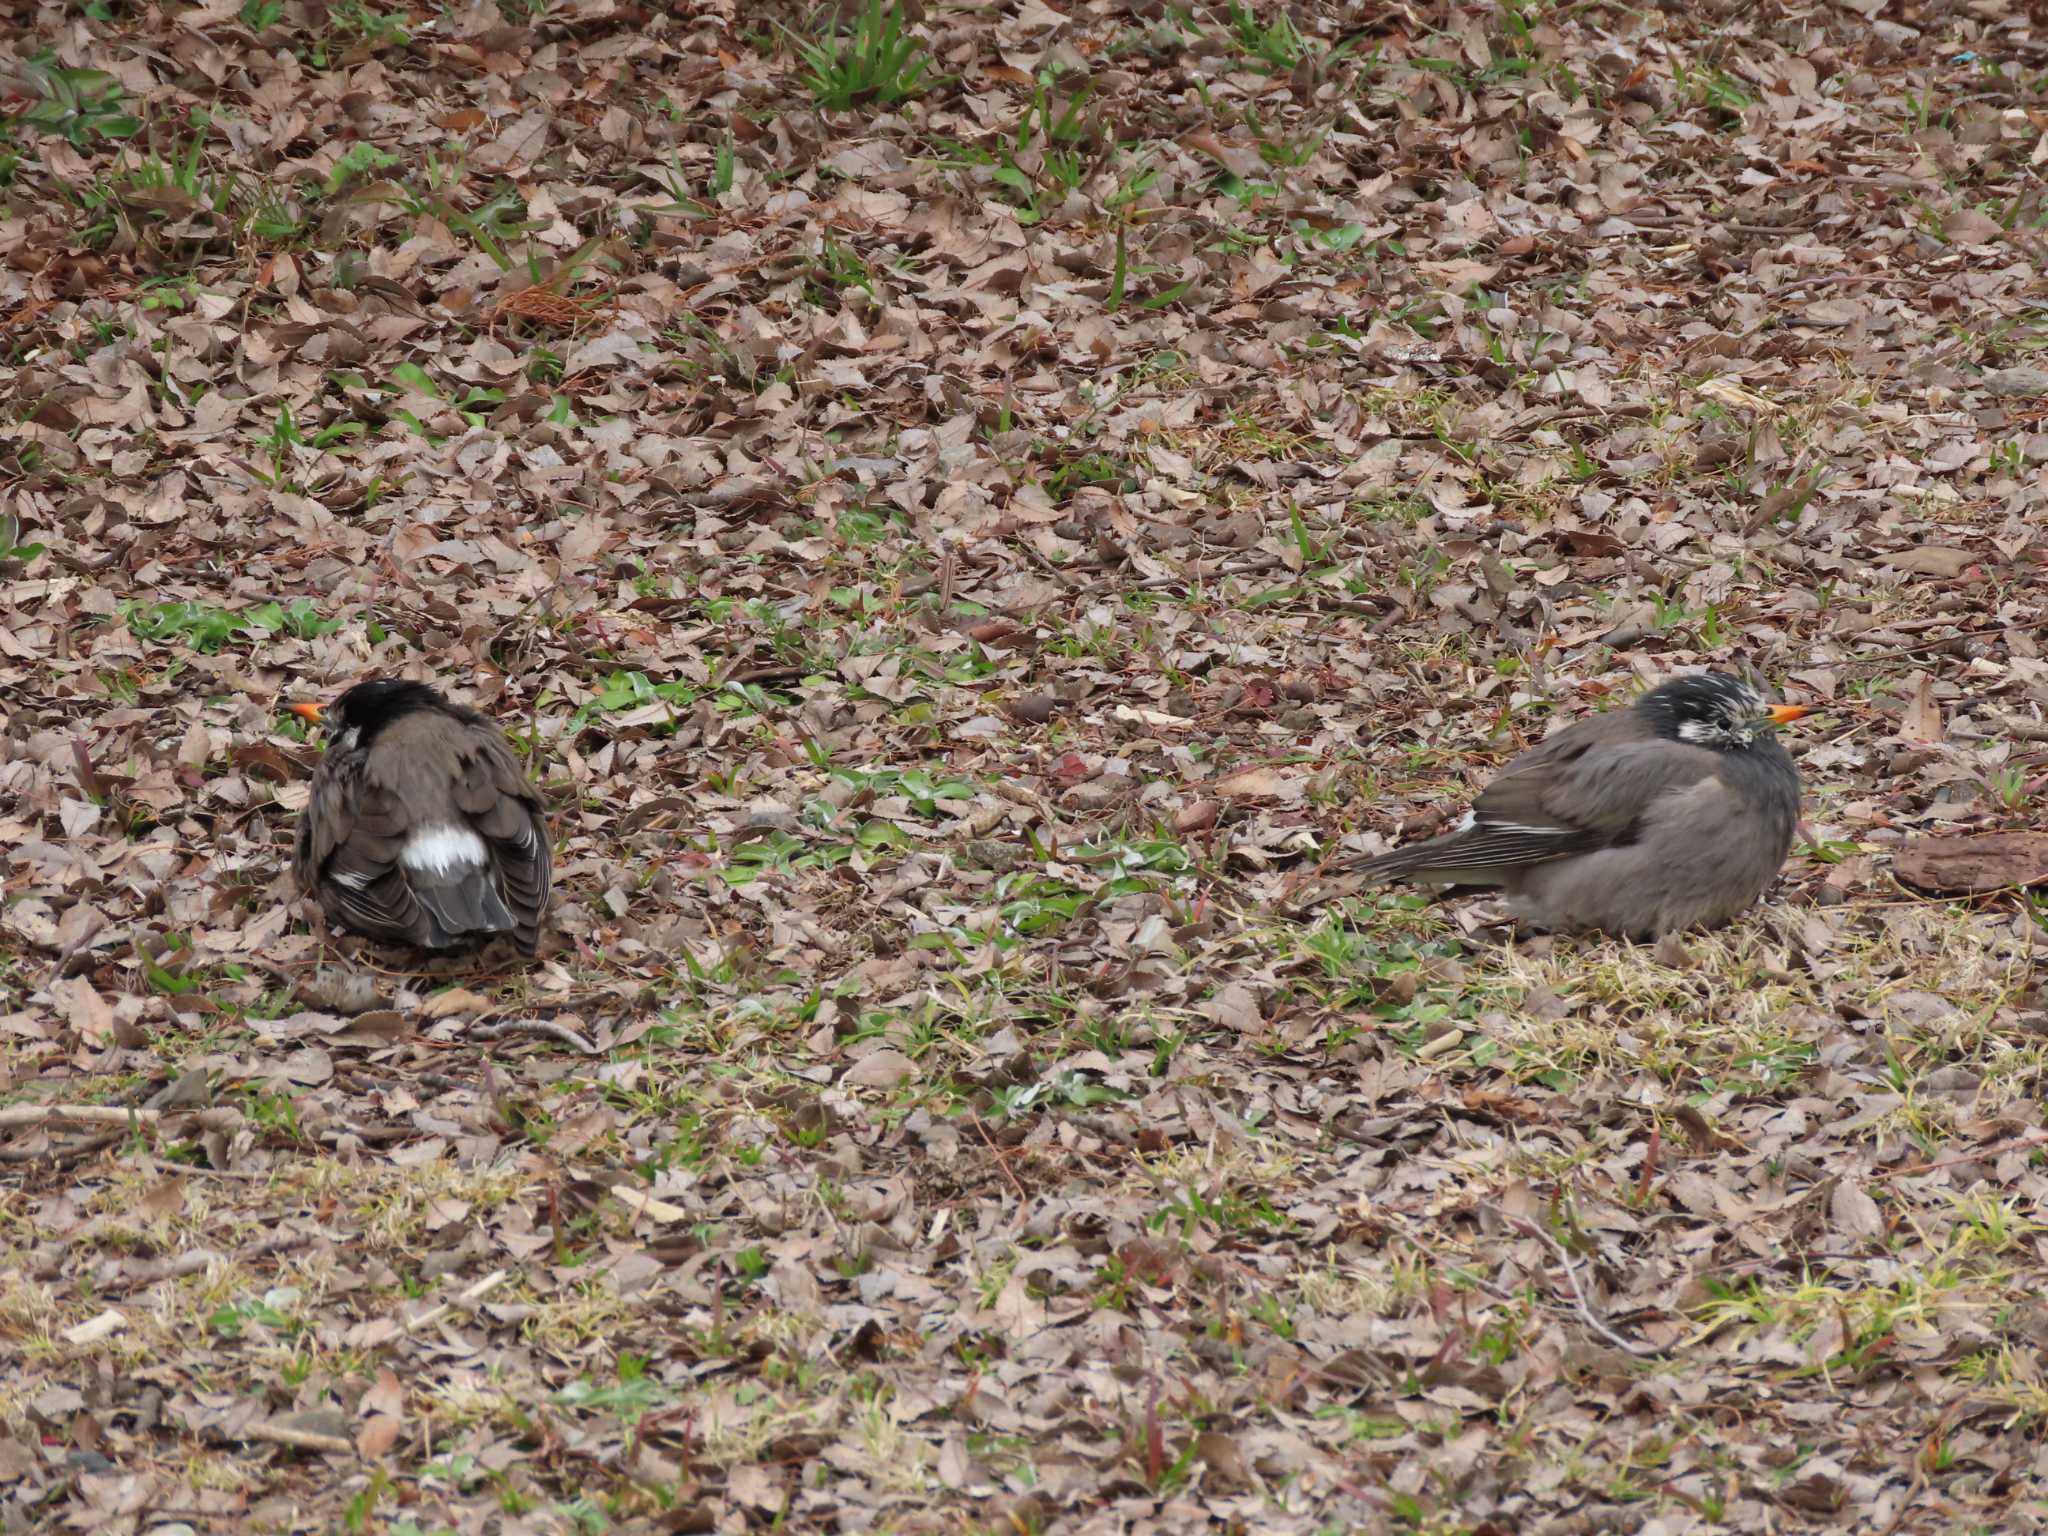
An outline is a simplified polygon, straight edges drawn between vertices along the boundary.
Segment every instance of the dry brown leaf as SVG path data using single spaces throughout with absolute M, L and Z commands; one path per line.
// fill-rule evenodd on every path
M 1201 1005 L 1204 1015 L 1219 1027 L 1243 1033 L 1255 1032 L 1262 1027 L 1263 1021 L 1257 994 L 1244 982 L 1231 982 Z
M 424 1021 L 436 1021 L 444 1018 L 482 1014 L 492 1011 L 496 1005 L 491 1000 L 465 988 L 452 987 L 430 995 L 423 1000 L 418 1011 L 419 1018 Z M 354 1022 L 355 1027 L 362 1027 L 365 1015 L 360 1015 Z
M 113 1030 L 114 1020 L 111 1007 L 86 978 L 73 978 L 52 984 L 50 991 L 58 1000 L 66 1022 L 83 1044 L 93 1048 L 105 1044 Z
M 1837 1229 L 1855 1238 L 1872 1240 L 1883 1236 L 1885 1228 L 1882 1212 L 1876 1201 L 1856 1181 L 1845 1179 L 1838 1183 L 1830 1200 L 1830 1219 Z
M 1945 729 L 1941 712 L 1934 698 L 1932 675 L 1923 671 L 1915 675 L 1902 717 L 1899 732 L 1901 739 L 1911 742 L 1934 743 L 1944 739 Z
M 907 1056 L 896 1050 L 885 1048 L 872 1052 L 850 1065 L 840 1079 L 845 1086 L 893 1088 L 918 1076 L 916 1064 Z
M 1235 771 L 1215 781 L 1213 787 L 1218 795 L 1234 797 L 1298 800 L 1306 793 L 1307 780 L 1304 776 L 1263 767 L 1253 767 Z
M 1894 869 L 1899 879 L 1910 886 L 1938 893 L 1983 891 L 2048 884 L 2048 832 L 2022 831 L 1914 838 L 1901 845 L 1894 857 Z
M 1980 557 L 1967 550 L 1939 545 L 1920 545 L 1906 550 L 1889 553 L 1880 557 L 1883 564 L 1905 571 L 1945 578 L 1957 577 Z

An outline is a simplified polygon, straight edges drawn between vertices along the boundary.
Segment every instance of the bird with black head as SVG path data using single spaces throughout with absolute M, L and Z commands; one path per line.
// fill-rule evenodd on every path
M 315 895 L 330 921 L 379 939 L 441 950 L 507 933 L 525 954 L 534 954 L 551 887 L 551 853 L 543 804 L 500 729 L 476 711 L 453 704 L 426 683 L 375 678 L 346 690 L 327 711 L 312 703 L 293 704 L 290 711 L 325 727 L 329 739 L 298 826 L 294 872 L 302 888 Z
M 1786 860 L 1796 830 L 1801 789 L 1797 768 L 1773 730 L 1811 712 L 1798 706 L 1773 705 L 1757 687 L 1731 675 L 1710 672 L 1671 678 L 1624 708 L 1576 722 L 1513 760 L 1484 790 L 1463 820 L 1444 836 L 1355 863 L 1348 870 L 1370 883 L 1399 879 L 1434 885 L 1499 887 L 1519 921 L 1549 931 L 1598 930 L 1645 938 L 1724 923 L 1759 900 Z

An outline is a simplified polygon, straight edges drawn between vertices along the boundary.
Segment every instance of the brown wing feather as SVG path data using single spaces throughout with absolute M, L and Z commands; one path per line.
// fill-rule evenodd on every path
M 543 804 L 502 735 L 493 730 L 487 738 L 479 733 L 479 749 L 472 759 L 457 798 L 478 834 L 486 839 L 502 882 L 504 897 L 518 924 L 516 939 L 529 954 L 537 947 L 539 929 L 551 890 L 551 851 Z
M 300 883 L 316 896 L 331 922 L 381 938 L 418 943 L 429 926 L 397 862 L 410 828 L 403 804 L 381 786 L 366 783 L 364 753 L 327 754 L 315 774 L 306 811 L 302 814 L 297 872 Z
M 353 830 L 353 791 L 336 758 L 325 756 L 317 767 L 309 789 L 309 799 L 298 823 L 295 868 L 301 886 L 310 891 L 324 862 Z
M 484 840 L 490 852 L 492 879 L 515 923 L 514 938 L 522 949 L 533 953 L 551 889 L 551 857 L 543 804 L 501 731 L 489 721 L 473 716 L 463 719 L 463 732 L 438 739 L 447 752 L 448 796 L 453 809 Z

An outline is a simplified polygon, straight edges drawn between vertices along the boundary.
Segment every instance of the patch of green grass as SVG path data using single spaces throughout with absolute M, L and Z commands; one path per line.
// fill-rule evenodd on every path
M 806 70 L 805 85 L 821 110 L 840 111 L 867 101 L 889 108 L 922 92 L 930 60 L 921 43 L 906 32 L 906 18 L 899 3 L 868 0 L 846 32 L 831 25 L 811 39 L 792 38 Z
M 15 116 L 0 121 L 5 126 L 20 125 L 34 133 L 60 136 L 76 148 L 89 148 L 97 139 L 131 139 L 143 130 L 142 119 L 124 109 L 125 90 L 114 76 L 99 69 L 63 67 L 41 61 L 29 64 L 28 75 L 43 99 Z
M 812 843 L 780 829 L 766 829 L 742 838 L 726 851 L 726 862 L 717 872 L 728 884 L 745 885 L 772 873 L 828 869 L 846 861 L 858 849 L 873 853 L 889 846 L 904 847 L 908 840 L 900 830 L 885 822 L 871 821 L 862 824 L 848 841 Z
M 47 547 L 43 542 L 25 540 L 23 526 L 18 518 L 11 514 L 0 514 L 0 565 L 10 562 L 28 563 L 44 553 Z
M 734 185 L 736 165 L 733 139 L 729 131 L 715 147 L 712 169 L 701 194 L 694 190 L 690 175 L 683 165 L 680 151 L 671 151 L 663 169 L 641 173 L 668 192 L 671 202 L 667 205 L 646 210 L 651 213 L 696 217 L 708 215 L 712 206 Z
M 266 181 L 246 185 L 241 195 L 238 217 L 240 231 L 266 244 L 287 244 L 297 240 L 305 233 L 306 219 L 302 206 L 284 190 Z
M 125 206 L 143 220 L 160 223 L 203 210 L 225 221 L 238 200 L 239 187 L 236 177 L 212 172 L 205 163 L 206 114 L 195 112 L 188 137 L 181 145 L 173 141 L 162 155 L 149 151 L 130 161 L 125 151 L 114 181 Z
M 972 799 L 976 792 L 972 784 L 962 779 L 938 778 L 921 769 L 863 771 L 834 769 L 833 778 L 853 788 L 857 796 L 867 798 L 901 796 L 906 798 L 917 815 L 928 818 L 937 815 L 939 801 L 956 801 Z
M 331 199 L 356 182 L 369 179 L 398 165 L 399 157 L 372 144 L 358 142 L 348 148 L 329 171 L 322 187 L 323 196 Z
M 1311 46 L 1285 11 L 1276 11 L 1269 17 L 1261 15 L 1261 8 L 1232 0 L 1226 18 L 1229 36 L 1243 52 L 1262 63 L 1272 73 L 1287 73 L 1311 54 Z
M 328 9 L 328 23 L 344 42 L 375 51 L 390 47 L 402 46 L 412 39 L 403 12 L 380 10 L 363 0 L 333 0 Z
M 1022 871 L 1001 877 L 995 884 L 994 891 L 1003 925 L 1014 934 L 1029 937 L 1057 931 L 1095 901 L 1095 894 L 1032 871 Z
M 1132 1095 L 1108 1086 L 1081 1072 L 1073 1071 L 1019 1085 L 998 1086 L 993 1092 L 993 1111 L 1005 1119 L 1018 1120 L 1036 1111 L 1057 1107 L 1087 1110 L 1126 1101 Z
M 895 509 L 884 504 L 873 505 L 854 503 L 841 508 L 836 517 L 835 532 L 842 541 L 862 545 L 877 544 L 901 530 L 902 521 Z
M 867 264 L 853 248 L 828 235 L 821 239 L 817 252 L 807 263 L 808 272 L 803 285 L 804 302 L 818 308 L 837 309 L 841 296 L 849 289 L 859 288 L 873 296 L 875 289 L 875 276 Z
M 250 1297 L 218 1307 L 208 1319 L 208 1325 L 216 1336 L 223 1341 L 240 1340 L 252 1325 L 287 1338 L 296 1337 L 304 1328 L 285 1309 L 296 1305 L 300 1294 L 291 1288 L 280 1288 L 267 1293 L 262 1297 Z
M 1673 60 L 1673 100 L 1693 109 L 1704 109 L 1719 122 L 1726 124 L 1738 123 L 1754 99 L 1731 74 L 1717 65 L 1688 66 L 1681 60 Z
M 310 599 L 299 598 L 286 605 L 271 601 L 236 610 L 198 601 L 147 603 L 136 599 L 121 603 L 120 618 L 138 640 L 160 643 L 183 643 L 203 653 L 213 653 L 234 642 L 254 643 L 282 633 L 306 641 L 339 629 L 343 621 L 322 618 Z

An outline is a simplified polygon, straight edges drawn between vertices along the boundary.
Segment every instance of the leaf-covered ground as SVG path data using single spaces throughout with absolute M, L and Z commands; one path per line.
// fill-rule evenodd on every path
M 2043 909 L 2010 859 L 1975 879 L 1898 879 L 1932 834 L 2030 830 L 2046 802 L 2048 38 L 2011 2 L 1273 6 L 1024 0 L 822 15 L 736 3 L 12 0 L 0 77 L 0 1504 L 7 1530 L 494 1532 L 2018 1532 L 2048 1525 Z M 1676 667 L 1751 664 L 1824 713 L 1799 732 L 1808 825 L 1771 903 L 1726 932 L 1671 947 L 1502 941 L 1487 903 L 1333 889 L 1323 861 L 1428 830 L 1518 747 Z M 557 929 L 537 964 L 399 954 L 328 933 L 293 896 L 286 858 L 316 747 L 279 708 L 381 670 L 430 678 L 507 722 L 556 808 Z

